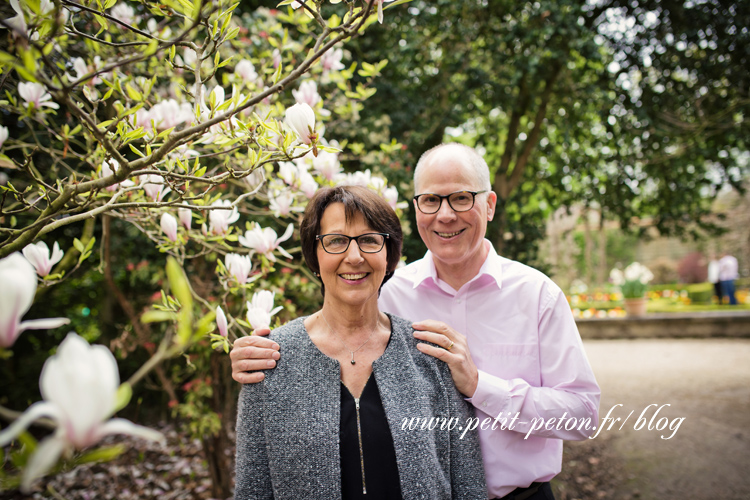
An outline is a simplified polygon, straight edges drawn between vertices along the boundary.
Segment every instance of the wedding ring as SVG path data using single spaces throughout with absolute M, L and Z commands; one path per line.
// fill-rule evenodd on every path
M 450 351 L 454 345 L 454 343 L 455 342 L 451 341 L 449 346 L 445 349 L 449 351 Z

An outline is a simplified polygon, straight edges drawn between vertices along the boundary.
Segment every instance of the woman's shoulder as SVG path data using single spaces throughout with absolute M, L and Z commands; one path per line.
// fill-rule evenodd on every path
M 306 334 L 304 323 L 306 316 L 304 317 L 300 317 L 293 320 L 272 330 L 269 336 L 269 338 L 279 343 L 295 342 Z

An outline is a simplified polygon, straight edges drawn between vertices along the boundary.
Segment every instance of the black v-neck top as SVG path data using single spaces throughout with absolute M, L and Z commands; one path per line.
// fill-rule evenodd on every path
M 399 476 L 393 440 L 387 420 L 375 377 L 371 374 L 367 381 L 359 400 L 359 411 L 362 440 L 362 451 L 361 455 L 357 424 L 357 413 L 355 399 L 345 385 L 341 382 L 341 405 L 340 448 L 342 483 L 342 499 L 347 500 L 397 500 L 402 499 Z M 363 494 L 361 459 L 364 460 L 365 483 L 367 493 Z

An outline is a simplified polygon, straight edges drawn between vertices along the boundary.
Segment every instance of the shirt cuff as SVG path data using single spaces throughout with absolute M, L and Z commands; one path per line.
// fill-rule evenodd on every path
M 494 418 L 504 413 L 509 408 L 510 400 L 510 383 L 506 380 L 489 374 L 481 370 L 478 370 L 478 384 L 474 395 L 470 398 L 466 398 L 476 409 L 481 411 Z

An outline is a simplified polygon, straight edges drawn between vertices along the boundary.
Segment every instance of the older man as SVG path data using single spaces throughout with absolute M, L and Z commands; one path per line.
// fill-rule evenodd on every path
M 600 393 L 564 294 L 550 279 L 534 269 L 499 256 L 485 236 L 487 224 L 494 216 L 497 197 L 491 190 L 488 166 L 474 149 L 458 144 L 443 144 L 424 153 L 415 170 L 415 208 L 419 234 L 429 249 L 425 257 L 397 271 L 394 277 L 384 286 L 379 302 L 381 310 L 414 320 L 415 337 L 430 343 L 418 344 L 421 351 L 448 363 L 456 386 L 473 405 L 479 422 L 494 423 L 479 428 L 489 498 L 526 499 L 552 499 L 549 480 L 561 470 L 562 439 L 584 439 L 596 431 Z M 233 376 L 238 382 L 250 383 L 262 380 L 262 373 L 246 371 L 271 368 L 279 357 L 277 344 L 256 336 L 239 339 L 232 350 Z

